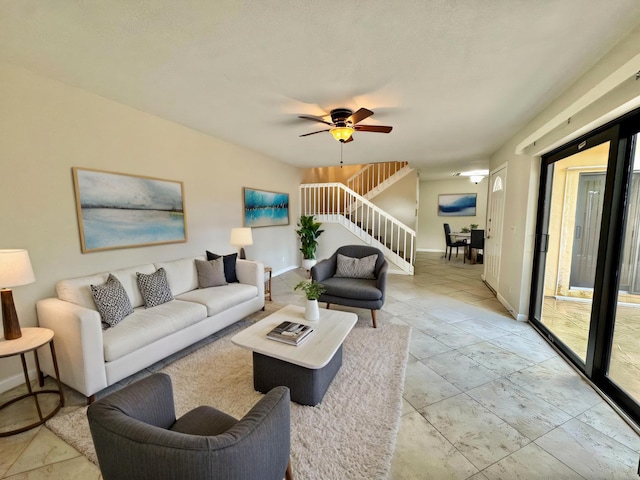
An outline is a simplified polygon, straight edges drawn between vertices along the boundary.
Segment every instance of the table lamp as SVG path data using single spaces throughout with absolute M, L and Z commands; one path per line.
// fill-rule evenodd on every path
M 19 249 L 6 249 L 0 251 L 0 291 L 4 332 L 4 339 L 9 340 L 17 339 L 22 336 L 17 314 L 13 300 L 12 291 L 9 287 L 19 286 L 29 284 L 34 282 L 35 278 L 27 250 Z
M 239 259 L 246 259 L 245 252 L 243 247 L 249 245 L 253 244 L 251 228 L 232 228 L 231 233 L 230 244 L 234 246 L 240 246 L 240 252 Z

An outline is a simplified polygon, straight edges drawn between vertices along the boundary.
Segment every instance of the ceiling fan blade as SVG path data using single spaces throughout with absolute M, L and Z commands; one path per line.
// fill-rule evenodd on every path
M 299 115 L 298 118 L 314 121 L 322 123 L 329 125 L 333 125 L 332 123 L 325 120 L 324 118 L 311 115 Z
M 329 129 L 325 129 L 327 130 L 322 130 L 309 133 L 300 135 L 300 137 L 303 137 L 316 134 L 319 133 L 325 132 L 329 132 L 331 130 Z
M 344 143 L 348 143 L 354 141 L 354 137 L 352 136 L 351 135 L 348 139 L 343 142 Z
M 373 125 L 353 125 L 355 126 L 353 128 L 357 131 L 373 132 L 380 133 L 389 133 L 391 132 L 393 127 L 389 126 Z
M 367 118 L 375 113 L 365 108 L 360 108 L 347 119 L 347 121 L 351 121 L 353 125 L 354 125 Z

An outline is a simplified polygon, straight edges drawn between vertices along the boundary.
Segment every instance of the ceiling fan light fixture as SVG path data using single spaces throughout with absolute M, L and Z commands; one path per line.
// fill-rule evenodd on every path
M 354 131 L 352 127 L 347 126 L 341 127 L 343 126 L 339 127 L 331 128 L 330 132 L 336 140 L 341 141 L 339 142 L 344 142 L 349 139 Z
M 483 180 L 485 176 L 481 175 L 470 175 L 469 177 L 471 182 L 477 184 Z

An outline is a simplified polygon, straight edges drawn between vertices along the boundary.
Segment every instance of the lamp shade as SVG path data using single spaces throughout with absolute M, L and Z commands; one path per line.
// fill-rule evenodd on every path
M 5 249 L 0 251 L 0 288 L 6 288 L 29 284 L 34 282 L 35 278 L 29 256 L 28 251 L 23 249 Z
M 336 140 L 343 142 L 349 139 L 354 131 L 354 129 L 350 127 L 336 127 L 329 130 Z
M 230 244 L 234 246 L 245 246 L 253 244 L 251 228 L 232 228 L 231 233 Z

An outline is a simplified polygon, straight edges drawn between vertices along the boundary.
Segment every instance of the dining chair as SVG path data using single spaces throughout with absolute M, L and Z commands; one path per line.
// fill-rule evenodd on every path
M 469 256 L 471 257 L 473 256 L 473 252 L 475 249 L 477 263 L 483 263 L 483 254 L 481 255 L 477 252 L 481 249 L 484 254 L 484 237 L 485 231 L 478 229 L 471 230 L 471 234 L 469 246 Z
M 447 248 L 449 252 L 448 255 L 448 260 L 451 260 L 452 248 L 456 247 L 456 258 L 458 255 L 458 249 L 461 247 L 465 248 L 465 255 L 466 253 L 466 249 L 468 245 L 466 240 L 456 241 L 451 241 L 451 232 L 449 223 L 444 223 L 444 228 L 446 244 L 445 253 L 445 258 L 447 255 Z

